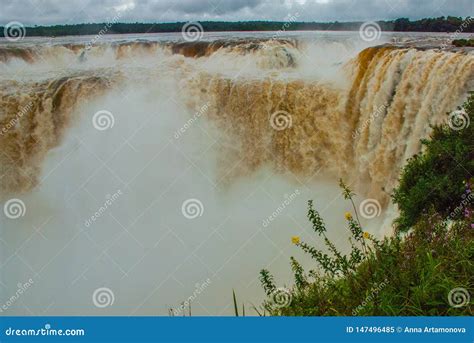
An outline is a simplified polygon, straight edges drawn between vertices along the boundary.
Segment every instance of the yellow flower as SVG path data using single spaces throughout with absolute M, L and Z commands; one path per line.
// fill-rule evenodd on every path
M 368 232 L 364 232 L 363 235 L 363 236 L 365 239 L 369 239 L 370 238 L 370 234 Z
M 347 220 L 351 220 L 352 218 L 352 216 L 350 212 L 347 212 L 345 213 L 345 217 Z
M 299 244 L 300 242 L 300 237 L 298 236 L 293 236 L 291 239 L 292 243 L 295 244 Z

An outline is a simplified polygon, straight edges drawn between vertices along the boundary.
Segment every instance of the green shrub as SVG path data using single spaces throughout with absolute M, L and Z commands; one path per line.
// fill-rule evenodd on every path
M 398 188 L 394 191 L 393 200 L 399 209 L 400 215 L 395 224 L 398 231 L 406 231 L 416 223 L 422 214 L 425 214 L 432 209 L 443 216 L 447 217 L 451 215 L 456 208 L 462 202 L 467 180 L 474 174 L 474 123 L 467 125 L 469 121 L 474 120 L 474 94 L 472 94 L 462 109 L 458 109 L 457 116 L 450 116 L 447 121 L 451 123 L 434 127 L 430 139 L 422 141 L 425 149 L 423 153 L 416 155 L 409 160 L 402 172 Z M 453 219 L 459 219 L 461 215 L 457 214 Z M 464 123 L 454 121 L 465 119 Z
M 452 41 L 452 44 L 457 47 L 474 47 L 474 39 L 457 39 Z
M 325 254 L 308 244 L 297 241 L 296 245 L 312 256 L 317 262 L 319 268 L 306 273 L 298 262 L 292 257 L 290 263 L 294 275 L 295 285 L 287 291 L 289 300 L 282 305 L 276 298 L 279 294 L 272 275 L 266 270 L 262 270 L 260 279 L 268 297 L 262 306 L 271 315 L 298 316 L 369 316 L 473 315 L 474 312 L 469 302 L 458 308 L 449 303 L 449 294 L 452 289 L 461 288 L 472 294 L 474 289 L 474 231 L 471 227 L 474 217 L 471 210 L 467 216 L 450 227 L 442 217 L 433 213 L 423 216 L 406 237 L 396 236 L 379 241 L 365 235 L 365 250 L 357 238 L 361 234 L 356 230 L 351 230 L 351 239 L 355 242 L 351 254 L 343 255 L 334 249 L 331 242 L 325 242 L 332 254 Z M 352 257 L 355 250 L 359 253 L 360 261 L 356 262 Z M 360 225 L 351 216 L 348 220 L 349 225 Z M 319 214 L 310 207 L 310 212 L 318 218 Z M 320 225 L 317 230 L 325 231 Z

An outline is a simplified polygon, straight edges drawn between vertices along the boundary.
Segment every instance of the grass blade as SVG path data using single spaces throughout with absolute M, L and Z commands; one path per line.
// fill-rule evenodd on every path
M 237 302 L 235 292 L 233 289 L 233 300 L 234 304 L 235 316 L 237 317 L 239 316 Z

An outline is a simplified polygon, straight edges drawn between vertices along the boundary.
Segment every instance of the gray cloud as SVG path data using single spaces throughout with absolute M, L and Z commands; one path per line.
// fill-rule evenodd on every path
M 470 0 L 314 0 L 95 0 L 2 0 L 0 16 L 0 25 L 13 21 L 19 21 L 27 25 L 56 24 L 94 22 L 104 22 L 115 16 L 120 12 L 120 22 L 163 22 L 197 20 L 283 20 L 288 16 L 298 14 L 298 20 L 305 21 L 335 21 L 394 19 L 400 17 L 407 17 L 414 19 L 425 17 L 434 17 L 451 15 L 460 16 L 474 15 L 474 1 Z

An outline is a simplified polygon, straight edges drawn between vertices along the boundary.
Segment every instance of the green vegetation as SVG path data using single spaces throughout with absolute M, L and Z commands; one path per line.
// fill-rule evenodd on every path
M 26 36 L 53 36 L 78 35 L 95 35 L 102 31 L 103 32 L 109 34 L 151 33 L 170 32 L 181 32 L 184 22 L 166 23 L 121 23 L 112 22 L 108 23 L 94 23 L 67 25 L 41 26 L 26 27 Z M 239 22 L 205 21 L 200 22 L 205 32 L 230 31 L 277 31 L 284 30 L 288 31 L 307 30 L 331 30 L 340 31 L 342 30 L 355 31 L 359 30 L 362 22 L 331 22 L 324 23 L 312 22 L 297 22 L 290 20 L 286 22 L 266 21 L 245 21 Z M 474 32 L 474 18 L 466 17 L 467 18 L 447 16 L 449 17 L 428 18 L 414 21 L 405 18 L 389 21 L 377 21 L 383 31 L 398 31 L 403 32 L 407 31 L 422 32 Z M 4 27 L 0 27 L 0 37 L 4 36 Z
M 399 186 L 393 194 L 393 200 L 400 210 L 400 216 L 396 222 L 397 230 L 406 231 L 416 223 L 422 215 L 426 215 L 429 211 L 433 211 L 445 217 L 449 216 L 453 219 L 459 219 L 463 214 L 453 212 L 463 199 L 467 179 L 474 175 L 474 125 L 469 125 L 470 118 L 474 118 L 474 94 L 470 98 L 464 106 L 464 110 L 460 108 L 448 118 L 450 125 L 438 126 L 434 127 L 430 139 L 422 141 L 425 149 L 422 154 L 416 155 L 409 160 L 402 173 Z
M 474 39 L 458 39 L 452 41 L 452 44 L 457 47 L 474 47 Z
M 401 213 L 396 222 L 397 234 L 381 241 L 364 231 L 358 217 L 356 207 L 345 215 L 350 236 L 349 240 L 351 248 L 348 254 L 341 253 L 326 236 L 327 228 L 322 218 L 309 200 L 308 218 L 316 234 L 324 240 L 326 249 L 322 251 L 304 242 L 298 237 L 292 237 L 293 243 L 311 256 L 317 263 L 317 268 L 306 273 L 296 259 L 292 257 L 290 264 L 294 274 L 294 286 L 286 290 L 288 297 L 287 302 L 281 303 L 276 295 L 280 289 L 276 288 L 273 276 L 266 270 L 261 270 L 260 279 L 268 298 L 262 306 L 272 315 L 302 316 L 367 315 L 413 316 L 428 315 L 474 315 L 470 299 L 474 289 L 474 192 L 474 162 L 473 125 L 461 123 L 459 118 L 449 115 L 450 124 L 435 126 L 430 139 L 423 142 L 426 150 L 409 160 L 401 175 L 400 186 L 396 189 L 393 198 Z M 459 112 L 467 121 L 474 118 L 474 93 Z M 340 184 L 345 198 L 353 203 L 355 195 L 341 180 Z
M 240 315 L 239 313 L 238 304 L 235 292 L 236 291 L 232 290 L 233 299 L 234 311 L 234 315 L 237 317 L 241 316 L 244 317 L 246 316 L 245 303 L 242 304 L 242 311 Z M 255 306 L 253 306 L 254 310 L 260 315 L 261 315 L 258 310 Z

